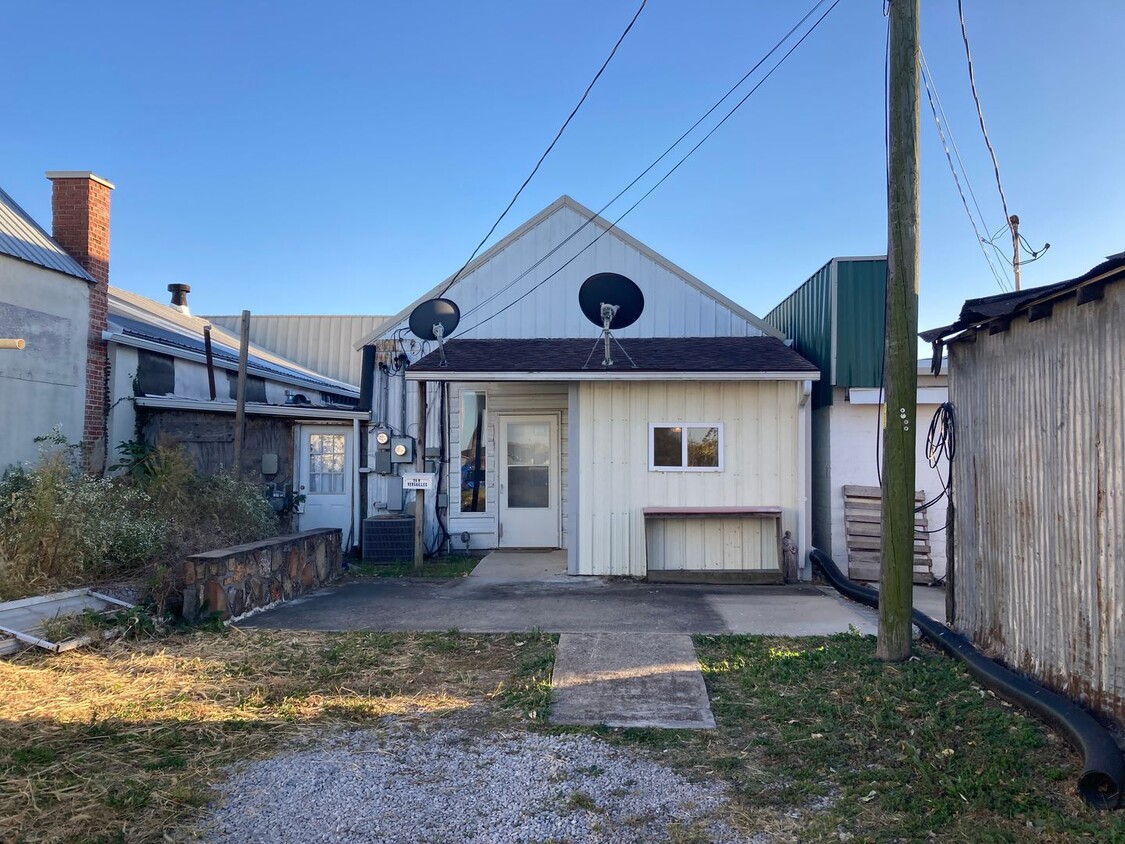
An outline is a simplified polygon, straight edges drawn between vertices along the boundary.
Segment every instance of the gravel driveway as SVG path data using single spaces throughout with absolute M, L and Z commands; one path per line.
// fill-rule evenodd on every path
M 730 843 L 747 841 L 725 822 L 727 795 L 721 782 L 693 782 L 637 753 L 629 753 L 588 735 L 474 734 L 455 727 L 392 724 L 382 729 L 339 734 L 312 747 L 250 764 L 219 786 L 221 796 L 200 828 L 200 837 L 209 842 L 382 842 L 386 844 L 511 842 L 518 844 L 537 842 L 650 842 L 670 839 Z

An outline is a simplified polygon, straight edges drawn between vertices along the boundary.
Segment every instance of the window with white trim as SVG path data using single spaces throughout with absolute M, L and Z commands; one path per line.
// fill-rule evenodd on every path
M 649 437 L 649 471 L 683 471 L 688 472 L 723 471 L 723 423 L 651 423 Z

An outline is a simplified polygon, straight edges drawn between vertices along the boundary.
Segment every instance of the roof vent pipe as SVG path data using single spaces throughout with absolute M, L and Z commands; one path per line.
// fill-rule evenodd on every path
M 190 315 L 187 300 L 187 295 L 191 290 L 190 285 L 181 283 L 175 283 L 167 285 L 167 290 L 172 294 L 171 299 L 171 306 L 177 309 L 182 313 L 186 315 Z

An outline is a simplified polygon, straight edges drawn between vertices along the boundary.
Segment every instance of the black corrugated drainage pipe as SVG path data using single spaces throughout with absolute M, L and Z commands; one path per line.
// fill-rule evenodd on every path
M 1125 766 L 1121 751 L 1112 737 L 1092 716 L 1072 701 L 1000 665 L 982 654 L 964 637 L 914 608 L 911 620 L 930 641 L 946 653 L 961 660 L 976 679 L 999 696 L 1030 711 L 1059 731 L 1084 756 L 1084 767 L 1078 782 L 1079 795 L 1091 806 L 1098 809 L 1120 808 L 1122 787 L 1125 782 Z M 849 599 L 878 608 L 878 592 L 857 584 L 845 577 L 829 556 L 815 547 L 808 555 L 813 567 L 819 567 L 830 584 Z

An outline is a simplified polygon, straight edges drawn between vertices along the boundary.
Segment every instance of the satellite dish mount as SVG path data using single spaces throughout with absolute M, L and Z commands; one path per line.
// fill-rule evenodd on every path
M 454 332 L 460 320 L 459 308 L 452 300 L 437 298 L 420 303 L 412 312 L 409 318 L 409 328 L 415 336 L 424 341 L 432 340 L 438 342 L 441 368 L 448 366 L 444 348 L 444 338 Z
M 638 368 L 632 358 L 612 333 L 612 329 L 624 328 L 634 323 L 644 310 L 644 297 L 638 286 L 627 277 L 614 273 L 598 273 L 585 280 L 579 292 L 579 302 L 585 316 L 602 330 L 602 336 L 594 345 L 583 368 L 587 368 L 600 342 L 604 347 L 603 368 L 614 367 L 611 349 L 611 339 L 634 368 Z

